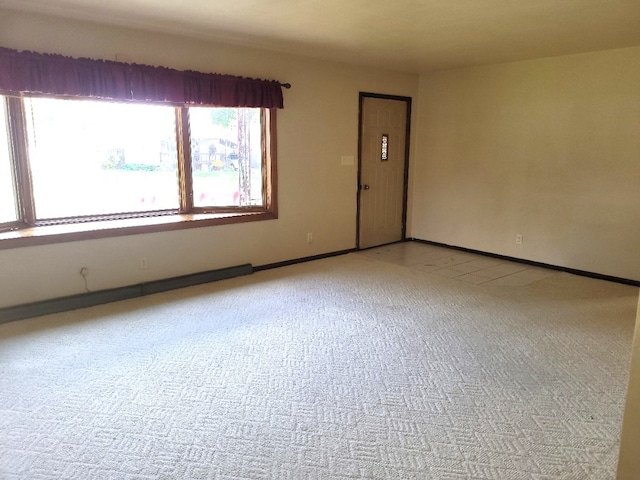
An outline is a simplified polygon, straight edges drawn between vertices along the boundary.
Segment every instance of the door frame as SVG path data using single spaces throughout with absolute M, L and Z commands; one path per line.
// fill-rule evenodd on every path
M 403 201 L 402 222 L 401 241 L 406 241 L 406 229 L 408 190 L 409 157 L 410 149 L 410 137 L 412 97 L 382 94 L 367 92 L 359 92 L 359 110 L 358 133 L 358 160 L 357 183 L 357 201 L 356 224 L 356 249 L 360 251 L 360 224 L 361 196 L 360 185 L 362 185 L 362 139 L 363 105 L 365 98 L 372 98 L 401 101 L 405 102 L 407 106 L 406 131 L 403 190 Z

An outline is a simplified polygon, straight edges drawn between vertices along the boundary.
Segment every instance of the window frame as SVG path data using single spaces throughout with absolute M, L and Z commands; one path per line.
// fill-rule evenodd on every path
M 70 217 L 48 220 L 38 220 L 35 215 L 33 188 L 28 156 L 28 141 L 23 97 L 38 97 L 38 95 L 9 95 L 4 96 L 7 114 L 9 153 L 13 171 L 19 220 L 0 224 L 0 249 L 13 248 L 139 234 L 277 219 L 277 180 L 276 171 L 277 123 L 276 108 L 260 108 L 262 156 L 262 206 L 193 207 L 193 198 L 188 105 L 174 105 L 178 164 L 178 183 L 180 204 L 178 209 L 128 213 Z M 60 98 L 47 95 L 41 95 L 48 98 Z

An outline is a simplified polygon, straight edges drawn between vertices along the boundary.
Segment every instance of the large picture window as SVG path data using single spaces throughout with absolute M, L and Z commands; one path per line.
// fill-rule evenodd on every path
M 276 110 L 283 107 L 282 89 L 291 87 L 276 81 L 192 71 L 178 71 L 171 68 L 12 50 L 0 47 L 0 248 L 30 245 L 270 219 L 277 218 L 276 171 Z
M 0 227 L 9 232 L 55 225 L 79 225 L 69 231 L 94 230 L 97 221 L 101 231 L 110 229 L 104 222 L 128 219 L 131 226 L 140 226 L 134 219 L 145 219 L 144 224 L 149 225 L 149 218 L 162 216 L 161 225 L 174 225 L 183 217 L 190 227 L 198 220 L 232 219 L 236 221 L 257 219 L 261 213 L 273 216 L 275 208 L 272 181 L 274 170 L 273 146 L 270 142 L 274 135 L 273 110 L 260 108 L 179 107 L 149 104 L 23 96 L 19 98 L 0 97 L 3 127 L 0 138 L 0 189 L 2 200 Z M 179 217 L 168 222 L 167 216 Z

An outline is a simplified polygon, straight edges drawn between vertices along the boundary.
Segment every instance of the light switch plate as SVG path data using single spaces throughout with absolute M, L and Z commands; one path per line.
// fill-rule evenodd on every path
M 346 166 L 350 165 L 354 165 L 354 157 L 352 156 L 342 156 L 341 159 L 341 165 Z

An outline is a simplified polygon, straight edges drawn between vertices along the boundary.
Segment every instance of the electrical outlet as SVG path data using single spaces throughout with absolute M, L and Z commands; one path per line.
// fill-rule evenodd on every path
M 313 241 L 313 235 L 312 233 L 308 233 L 307 236 L 307 243 L 312 243 Z
M 521 245 L 523 242 L 523 238 L 522 234 L 516 234 L 516 236 L 515 240 L 516 244 Z
M 145 257 L 141 257 L 139 263 L 139 268 L 145 270 L 143 269 L 148 269 L 148 265 L 147 258 Z

